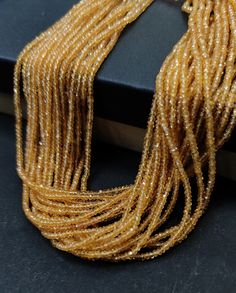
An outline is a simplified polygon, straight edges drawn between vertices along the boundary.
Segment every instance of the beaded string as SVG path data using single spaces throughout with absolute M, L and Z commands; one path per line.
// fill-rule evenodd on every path
M 216 169 L 216 152 L 230 136 L 236 123 L 236 2 L 232 0 L 186 0 L 182 9 L 189 14 L 188 29 L 164 62 L 156 78 L 156 86 L 144 141 L 142 157 L 137 175 L 133 184 L 99 191 L 89 191 L 88 186 L 91 158 L 91 142 L 93 126 L 93 82 L 99 68 L 117 42 L 122 30 L 144 12 L 153 1 L 149 0 L 82 0 L 69 11 L 64 17 L 26 46 L 19 57 L 15 68 L 14 87 L 16 118 L 17 160 L 17 169 L 23 183 L 23 208 L 26 216 L 56 248 L 69 252 L 80 257 L 93 260 L 100 259 L 114 261 L 155 258 L 185 239 L 192 230 L 206 209 L 214 186 Z M 172 214 L 179 198 L 183 200 L 182 212 L 179 222 L 169 226 L 164 226 Z M 25 139 L 22 130 L 22 99 L 27 103 L 27 126 Z

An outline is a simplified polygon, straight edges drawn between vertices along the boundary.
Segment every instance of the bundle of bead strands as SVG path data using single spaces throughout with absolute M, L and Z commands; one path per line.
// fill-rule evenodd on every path
M 152 0 L 84 0 L 75 5 L 65 16 L 27 46 L 20 55 L 15 70 L 14 88 L 16 117 L 17 157 L 18 172 L 23 182 L 23 208 L 27 217 L 55 247 L 83 258 L 94 260 L 99 259 L 114 261 L 137 259 L 147 259 L 157 257 L 186 238 L 206 209 L 214 186 L 216 167 L 216 152 L 230 136 L 236 122 L 236 0 L 189 0 L 184 3 L 183 10 L 189 14 L 188 30 L 183 36 L 166 59 L 156 79 L 156 87 L 145 137 L 141 162 L 134 183 L 130 185 L 96 192 L 88 190 L 87 185 L 90 171 L 92 130 L 93 126 L 93 82 L 97 71 L 116 43 L 122 30 L 148 8 Z M 183 199 L 182 215 L 179 222 L 163 230 L 163 226 L 172 214 L 177 200 L 181 195 Z M 26 99 L 27 107 L 27 125 L 26 138 L 23 140 L 21 100 Z M 204 165 L 207 171 L 202 173 Z M 193 183 L 198 187 L 193 189 Z

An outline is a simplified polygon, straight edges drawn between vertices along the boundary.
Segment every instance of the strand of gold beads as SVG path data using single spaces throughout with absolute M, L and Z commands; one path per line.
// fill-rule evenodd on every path
M 93 84 L 97 71 L 116 43 L 124 27 L 132 22 L 152 4 L 152 0 L 82 0 L 76 5 L 60 20 L 25 47 L 19 57 L 15 68 L 14 89 L 16 116 L 17 162 L 18 173 L 23 182 L 23 208 L 27 217 L 55 247 L 87 259 L 101 259 L 113 261 L 154 258 L 162 254 L 186 238 L 206 209 L 214 186 L 216 167 L 216 152 L 230 136 L 236 123 L 236 0 L 189 0 L 184 3 L 183 10 L 189 14 L 188 30 L 167 57 L 156 79 L 156 87 L 144 142 L 142 157 L 137 175 L 132 185 L 94 192 L 87 189 L 91 158 L 91 142 L 93 123 Z M 179 195 L 184 198 L 182 216 L 179 222 L 164 230 L 162 227 L 172 213 Z M 26 138 L 23 140 L 21 100 L 25 99 L 27 106 L 27 123 Z M 192 187 L 195 180 L 197 188 Z M 207 171 L 202 173 L 204 165 Z

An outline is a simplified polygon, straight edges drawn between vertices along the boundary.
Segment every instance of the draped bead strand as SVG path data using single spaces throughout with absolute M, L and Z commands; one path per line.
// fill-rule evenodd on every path
M 216 169 L 216 152 L 230 136 L 236 123 L 236 5 L 234 0 L 186 0 L 182 9 L 189 14 L 188 29 L 165 60 L 156 78 L 155 91 L 148 121 L 140 165 L 133 184 L 99 191 L 91 191 L 88 187 L 91 159 L 91 143 L 93 130 L 94 102 L 93 86 L 95 77 L 101 65 L 116 44 L 123 29 L 137 18 L 152 4 L 153 0 L 82 0 L 76 5 L 61 19 L 26 46 L 19 57 L 15 68 L 14 87 L 16 118 L 17 160 L 17 169 L 23 183 L 23 208 L 26 216 L 56 248 L 69 252 L 80 257 L 93 260 L 100 259 L 114 261 L 155 258 L 185 239 L 192 230 L 208 206 L 214 185 Z M 179 198 L 183 201 L 181 216 L 178 223 L 164 226 L 172 214 Z M 27 122 L 26 135 L 23 137 L 22 116 L 22 103 L 24 99 L 27 106 Z

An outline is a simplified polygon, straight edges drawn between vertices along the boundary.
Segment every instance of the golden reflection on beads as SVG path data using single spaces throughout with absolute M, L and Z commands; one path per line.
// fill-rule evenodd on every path
M 147 259 L 157 257 L 186 238 L 193 229 L 208 205 L 215 181 L 216 165 L 216 152 L 230 136 L 236 123 L 236 5 L 234 0 L 186 0 L 182 9 L 189 14 L 188 30 L 166 58 L 156 79 L 156 87 L 144 142 L 142 157 L 137 175 L 132 185 L 97 191 L 88 191 L 91 157 L 91 142 L 93 126 L 93 84 L 96 73 L 105 59 L 114 47 L 123 29 L 145 11 L 154 0 L 83 0 L 76 5 L 60 20 L 25 47 L 19 57 L 15 68 L 14 89 L 16 116 L 17 160 L 17 170 L 23 182 L 23 208 L 27 217 L 55 247 L 87 259 L 101 259 L 113 261 L 136 259 Z M 173 226 L 163 230 L 162 226 L 169 219 L 180 196 L 185 196 L 181 220 Z M 27 103 L 27 129 L 25 139 L 22 133 L 22 99 Z M 197 187 L 193 188 L 194 180 Z

